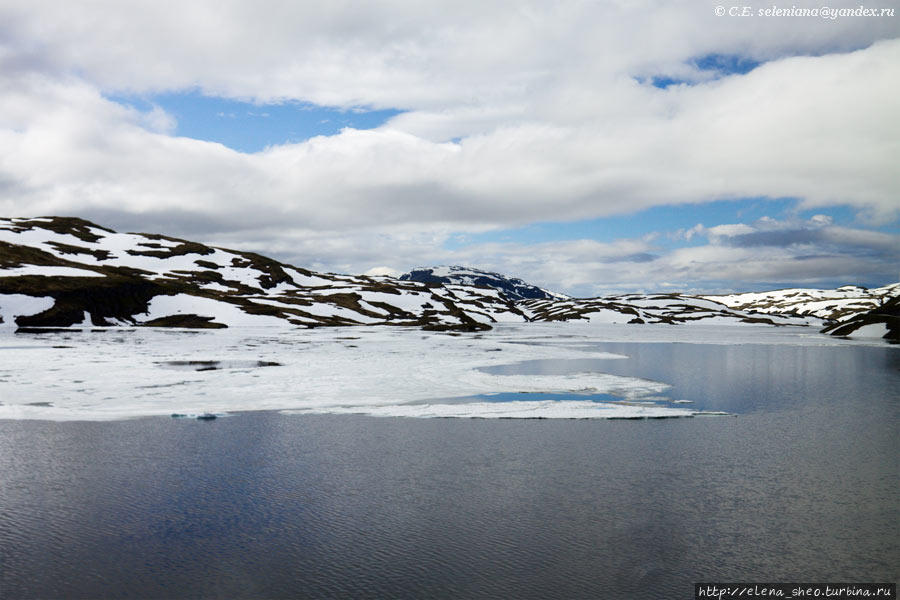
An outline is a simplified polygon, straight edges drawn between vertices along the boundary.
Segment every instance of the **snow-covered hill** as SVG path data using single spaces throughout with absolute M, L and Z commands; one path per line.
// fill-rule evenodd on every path
M 530 284 L 520 279 L 506 276 L 498 273 L 460 266 L 438 266 L 436 267 L 420 267 L 400 276 L 401 280 L 427 283 L 461 285 L 496 289 L 509 299 L 513 301 L 532 299 L 563 299 L 568 297 Z
M 895 283 L 883 287 L 871 289 L 853 285 L 842 286 L 836 289 L 812 289 L 794 288 L 755 293 L 749 293 L 713 296 L 704 296 L 706 299 L 722 303 L 732 308 L 771 314 L 794 314 L 800 316 L 813 316 L 829 321 L 840 321 L 876 308 L 891 298 L 900 296 L 900 283 Z
M 885 299 L 883 303 L 873 309 L 851 316 L 828 326 L 822 331 L 838 336 L 882 338 L 900 342 L 900 296 L 896 296 Z
M 605 323 L 732 324 L 826 326 L 837 335 L 853 335 L 858 328 L 895 335 L 891 311 L 900 292 L 900 283 L 872 290 L 851 286 L 830 290 L 791 290 L 723 296 L 696 296 L 676 294 L 632 294 L 582 299 L 569 298 L 500 274 L 461 267 L 419 268 L 400 278 L 319 273 L 251 253 L 225 249 L 157 234 L 119 233 L 81 219 L 62 217 L 42 217 L 29 219 L 0 219 L 0 325 L 20 328 L 130 326 L 216 328 L 237 325 L 324 326 L 387 324 L 438 330 L 481 330 L 495 323 L 537 321 L 584 321 Z
M 223 327 L 229 325 L 299 325 L 304 326 L 378 324 L 412 325 L 433 329 L 482 329 L 497 321 L 526 321 L 520 310 L 496 290 L 454 285 L 434 286 L 391 278 L 317 273 L 251 253 L 218 248 L 162 235 L 117 232 L 77 218 L 46 217 L 30 219 L 0 219 L 0 316 L 7 325 L 42 327 L 133 325 L 190 327 Z

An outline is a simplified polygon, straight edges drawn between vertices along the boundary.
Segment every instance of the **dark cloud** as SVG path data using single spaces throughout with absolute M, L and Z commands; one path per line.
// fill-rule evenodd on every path
M 831 259 L 835 259 L 839 257 L 833 254 L 810 254 L 808 255 L 798 255 L 793 257 L 793 260 L 801 261 L 808 260 Z
M 660 256 L 648 253 L 635 253 L 616 259 L 614 259 L 610 262 L 627 262 L 644 263 L 651 262 L 658 259 Z
M 814 227 L 780 228 L 729 235 L 721 233 L 717 235 L 714 228 L 711 238 L 719 245 L 735 248 L 774 248 L 793 249 L 802 253 L 794 256 L 798 260 L 808 260 L 812 258 L 836 258 L 844 256 L 866 257 L 876 260 L 900 260 L 900 236 L 859 229 L 852 229 L 834 226 Z M 777 227 L 782 224 L 770 219 L 766 224 L 769 227 Z

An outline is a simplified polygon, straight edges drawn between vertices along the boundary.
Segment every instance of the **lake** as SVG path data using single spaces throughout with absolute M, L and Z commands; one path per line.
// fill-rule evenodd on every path
M 657 400 L 703 410 L 729 412 L 731 416 L 641 420 L 495 419 L 431 419 L 246 411 L 209 421 L 154 416 L 107 422 L 0 419 L 0 598 L 214 597 L 231 598 L 690 598 L 698 581 L 897 581 L 900 570 L 900 442 L 900 353 L 896 347 L 857 345 L 592 342 L 590 350 L 629 358 L 567 358 L 523 360 L 483 367 L 488 374 L 564 376 L 591 371 L 669 384 Z

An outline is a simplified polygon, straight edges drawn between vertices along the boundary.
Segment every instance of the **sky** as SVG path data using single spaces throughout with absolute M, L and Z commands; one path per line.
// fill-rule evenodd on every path
M 86 2 L 0 0 L 0 216 L 79 216 L 120 231 L 156 232 L 267 255 L 305 268 L 344 273 L 402 273 L 420 265 L 459 264 L 508 274 L 556 291 L 583 297 L 633 291 L 729 292 L 791 287 L 877 286 L 900 280 L 900 15 L 887 15 L 895 3 L 831 2 L 828 14 L 814 2 L 733 6 L 700 0 L 454 1 L 375 0 L 365 3 L 292 1 L 200 0 L 184 3 L 105 0 Z M 795 14 L 770 15 L 776 7 Z

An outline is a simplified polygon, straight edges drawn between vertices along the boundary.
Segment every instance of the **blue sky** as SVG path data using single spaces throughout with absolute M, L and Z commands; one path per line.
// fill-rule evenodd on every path
M 466 235 L 464 240 L 449 241 L 449 248 L 453 244 L 487 242 L 505 242 L 526 243 L 560 241 L 570 239 L 591 239 L 601 241 L 610 241 L 620 238 L 635 238 L 690 229 L 700 223 L 708 227 L 731 223 L 753 222 L 764 217 L 783 219 L 790 218 L 808 219 L 814 214 L 826 214 L 834 218 L 836 224 L 850 225 L 856 220 L 851 211 L 844 207 L 831 207 L 826 210 L 805 211 L 797 209 L 797 199 L 744 198 L 735 200 L 723 200 L 698 204 L 654 207 L 637 213 L 561 223 L 545 222 L 531 224 L 526 227 Z M 703 243 L 698 239 L 690 240 L 660 235 L 654 238 L 655 243 L 664 247 L 679 247 Z
M 188 92 L 147 95 L 111 95 L 109 100 L 144 111 L 159 107 L 176 120 L 174 135 L 220 143 L 240 152 L 250 153 L 262 150 L 269 146 L 301 142 L 315 136 L 335 135 L 344 128 L 369 129 L 379 126 L 402 111 L 393 109 L 375 110 L 358 107 L 344 109 L 291 101 L 261 104 L 205 95 L 198 90 Z
M 739 55 L 726 55 L 713 53 L 685 60 L 687 66 L 695 68 L 699 71 L 713 77 L 723 77 L 735 74 L 744 74 L 748 73 L 760 65 L 762 61 Z M 672 85 L 685 84 L 691 85 L 695 81 L 691 79 L 667 75 L 655 75 L 649 78 L 653 86 L 664 89 Z
M 847 282 L 875 285 L 900 280 L 900 174 L 896 168 L 900 124 L 895 102 L 900 90 L 900 19 L 732 18 L 693 0 L 654 2 L 468 2 L 440 5 L 400 0 L 348 6 L 338 3 L 277 2 L 261 12 L 254 3 L 198 0 L 182 11 L 102 0 L 89 6 L 48 0 L 0 6 L 0 23 L 10 23 L 0 57 L 0 210 L 4 215 L 69 214 L 122 230 L 156 231 L 227 247 L 257 251 L 307 268 L 337 272 L 403 272 L 417 266 L 460 264 L 502 272 L 575 296 L 634 291 L 742 291 L 779 285 L 832 286 Z

